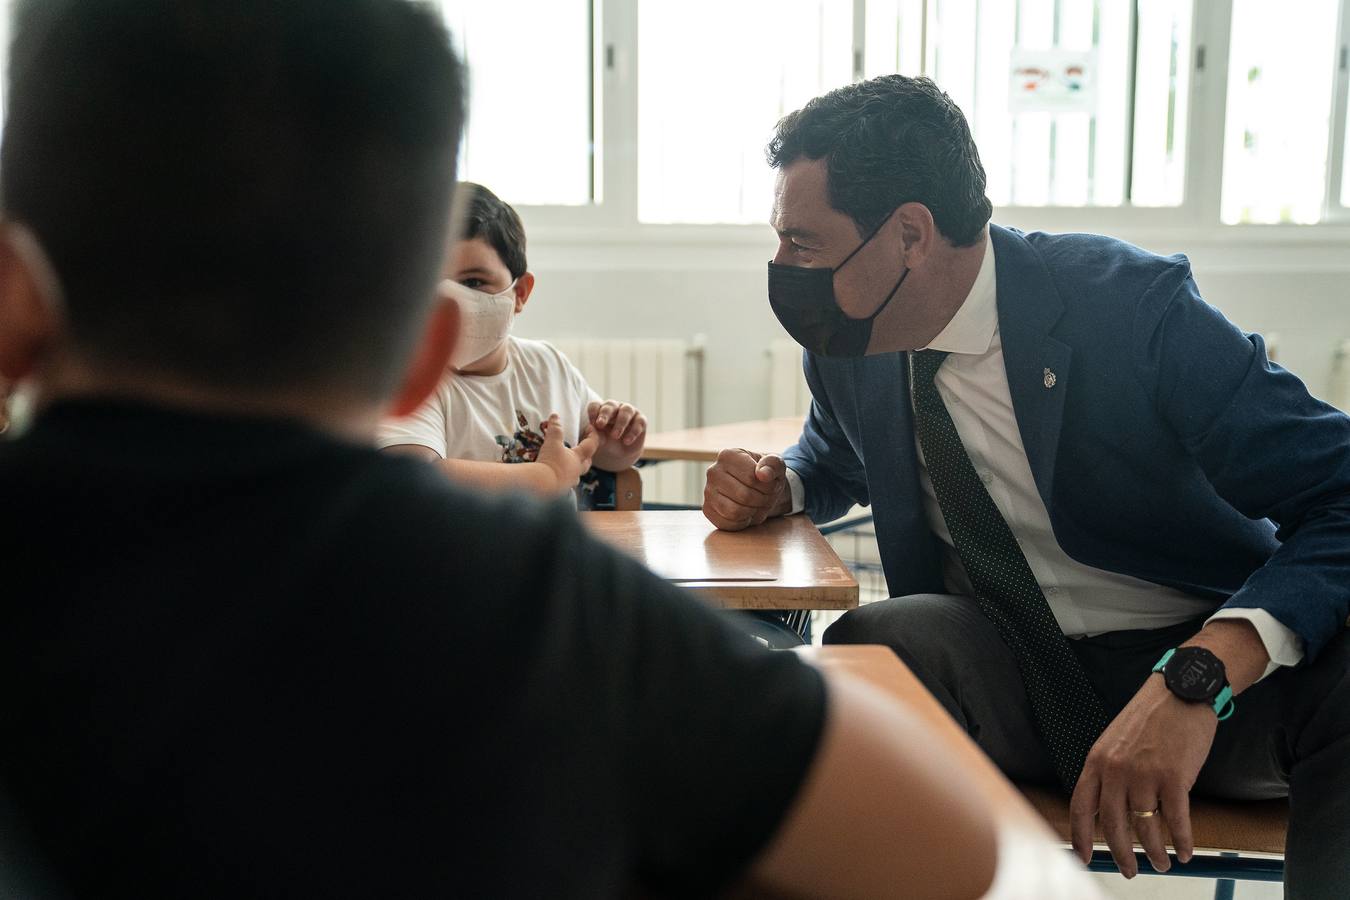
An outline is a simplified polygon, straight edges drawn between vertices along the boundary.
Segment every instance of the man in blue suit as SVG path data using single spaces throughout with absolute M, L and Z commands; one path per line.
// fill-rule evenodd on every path
M 991 225 L 983 169 L 962 112 L 929 80 L 889 76 L 835 90 L 783 119 L 768 152 L 778 174 L 773 219 L 781 243 L 769 270 L 769 301 L 788 332 L 806 348 L 804 367 L 814 400 L 798 443 L 780 457 L 727 449 L 708 473 L 703 511 L 716 526 L 732 531 L 798 511 L 827 522 L 857 504 L 871 505 L 891 599 L 848 613 L 825 634 L 825 641 L 888 643 L 1011 777 L 1070 789 L 1075 848 L 1087 858 L 1095 817 L 1126 877 L 1137 872 L 1131 844 L 1136 835 L 1156 869 L 1168 869 L 1163 821 L 1183 862 L 1190 857 L 1189 792 L 1232 798 L 1291 797 L 1286 887 L 1290 898 L 1344 897 L 1350 869 L 1350 418 L 1311 397 L 1298 378 L 1268 361 L 1260 336 L 1244 334 L 1201 299 L 1184 256 L 1162 257 L 1102 236 L 1024 233 Z

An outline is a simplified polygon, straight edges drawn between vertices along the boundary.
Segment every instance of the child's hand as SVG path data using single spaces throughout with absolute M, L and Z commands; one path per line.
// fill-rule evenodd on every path
M 554 474 L 559 492 L 570 490 L 591 467 L 593 457 L 601 442 L 600 436 L 588 428 L 581 441 L 574 447 L 568 447 L 564 440 L 562 423 L 558 415 L 553 413 L 544 425 L 544 439 L 535 461 L 548 467 Z
M 640 451 L 647 427 L 646 417 L 630 404 L 612 400 L 594 401 L 588 405 L 587 412 L 590 425 L 606 439 L 618 441 L 626 448 L 637 447 Z

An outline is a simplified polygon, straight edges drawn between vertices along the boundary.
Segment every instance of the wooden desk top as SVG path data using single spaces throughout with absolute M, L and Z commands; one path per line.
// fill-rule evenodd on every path
M 858 583 L 810 520 L 800 515 L 772 519 L 761 526 L 741 532 L 718 532 L 698 510 L 646 510 L 630 512 L 606 511 L 580 513 L 583 522 L 595 536 L 644 563 L 658 575 L 695 592 L 713 605 L 736 609 L 851 609 L 858 605 Z
M 868 683 L 896 699 L 927 726 L 934 740 L 940 741 L 951 760 L 953 768 L 974 784 L 988 798 L 1000 821 L 1038 832 L 1042 835 L 1057 840 L 1047 824 L 1015 787 L 1006 779 L 993 763 L 888 647 L 867 645 L 803 646 L 796 651 L 825 671 L 846 674 Z
M 801 433 L 803 419 L 796 416 L 654 433 L 647 435 L 642 458 L 650 460 L 682 460 L 712 462 L 723 448 L 739 448 L 761 452 L 780 452 L 796 442 Z

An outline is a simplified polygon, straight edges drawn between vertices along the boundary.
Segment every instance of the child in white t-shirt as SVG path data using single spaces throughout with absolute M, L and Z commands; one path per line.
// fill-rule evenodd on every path
M 467 193 L 466 233 L 451 250 L 441 290 L 459 306 L 461 333 L 449 369 L 428 401 L 409 417 L 385 420 L 378 432 L 379 447 L 436 460 L 451 477 L 487 488 L 518 488 L 555 496 L 570 490 L 591 467 L 618 472 L 634 464 L 641 455 L 646 431 L 646 418 L 630 404 L 600 398 L 563 354 L 547 343 L 514 337 L 509 334 L 514 317 L 523 310 L 536 281 L 527 269 L 523 226 L 516 212 L 485 187 L 466 183 L 459 189 Z

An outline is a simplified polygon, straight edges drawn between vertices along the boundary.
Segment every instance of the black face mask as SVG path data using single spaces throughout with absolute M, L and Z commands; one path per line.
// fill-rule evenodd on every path
M 872 334 L 874 321 L 888 306 L 910 271 L 907 267 L 879 307 L 870 315 L 861 319 L 850 318 L 839 306 L 835 297 L 833 283 L 835 274 L 875 237 L 890 218 L 890 215 L 870 234 L 835 268 L 817 268 L 783 265 L 770 261 L 768 265 L 768 296 L 773 311 L 789 335 L 807 350 L 821 356 L 846 357 L 864 357 Z

